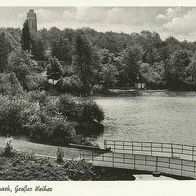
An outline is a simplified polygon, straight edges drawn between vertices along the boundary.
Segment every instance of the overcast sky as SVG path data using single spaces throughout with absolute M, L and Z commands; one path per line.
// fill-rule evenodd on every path
M 177 37 L 180 40 L 185 40 L 196 41 L 196 8 L 186 7 L 0 7 L 0 27 L 21 27 L 26 17 L 26 15 L 29 9 L 34 9 L 37 14 L 38 24 L 38 29 L 45 27 L 45 28 L 49 28 L 55 26 L 61 29 L 68 28 L 74 28 L 89 27 L 104 32 L 109 31 L 130 33 L 135 32 L 140 32 L 143 30 L 157 31 L 161 36 L 163 40 L 170 35 Z

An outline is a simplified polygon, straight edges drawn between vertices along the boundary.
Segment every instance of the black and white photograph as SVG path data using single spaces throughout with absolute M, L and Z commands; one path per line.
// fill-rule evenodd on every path
M 158 181 L 162 180 L 173 181 L 196 180 L 196 30 L 196 7 L 174 6 L 82 6 L 0 6 L 0 181 Z M 48 188 L 37 186 L 38 190 Z

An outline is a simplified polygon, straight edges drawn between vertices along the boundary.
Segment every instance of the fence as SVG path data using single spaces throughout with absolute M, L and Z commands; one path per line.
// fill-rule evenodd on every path
M 81 151 L 80 154 L 80 158 L 90 162 L 94 165 L 96 166 L 109 167 L 121 168 L 148 171 L 157 171 L 168 174 L 172 175 L 176 175 L 186 177 L 196 178 L 196 162 L 194 161 L 188 160 L 178 159 L 167 157 L 162 157 L 147 155 L 130 154 L 122 153 L 106 153 L 99 155 L 96 154 L 92 152 L 91 154 Z
M 114 152 L 123 152 L 133 154 L 144 154 L 153 156 L 165 156 L 179 158 L 181 159 L 196 160 L 196 146 L 167 143 L 147 142 L 128 141 L 108 140 L 104 140 L 104 148 L 110 148 Z

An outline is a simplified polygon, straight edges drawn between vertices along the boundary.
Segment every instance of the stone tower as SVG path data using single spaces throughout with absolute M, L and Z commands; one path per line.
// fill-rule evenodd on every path
M 29 29 L 32 31 L 37 31 L 37 21 L 36 14 L 33 9 L 30 9 L 28 13 L 27 12 L 27 17 L 26 21 L 28 22 Z

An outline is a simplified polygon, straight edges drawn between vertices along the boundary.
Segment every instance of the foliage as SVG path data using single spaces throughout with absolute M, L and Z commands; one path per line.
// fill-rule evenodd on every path
M 5 34 L 7 33 L 3 31 L 4 32 L 0 33 L 0 73 L 1 73 L 7 70 L 7 67 L 9 54 L 13 49 L 13 44 L 12 44 L 9 36 Z
M 188 68 L 187 69 L 187 75 L 189 76 L 190 74 L 191 80 L 196 86 L 196 53 L 194 53 L 193 58 L 192 56 L 191 62 Z
M 104 120 L 104 113 L 100 107 L 94 102 L 91 100 L 85 100 L 77 98 L 75 98 L 69 95 L 62 95 L 64 96 L 60 96 L 59 100 L 57 103 L 60 113 L 67 119 L 76 122 L 75 127 L 77 131 L 83 134 L 88 134 L 88 135 L 92 133 L 92 131 L 96 134 L 101 132 L 102 130 L 103 132 L 103 127 L 100 123 Z
M 39 61 L 44 61 L 45 59 L 45 49 L 43 41 L 38 37 L 36 36 L 35 35 L 32 39 L 32 47 L 31 52 L 33 56 L 34 60 Z
M 162 89 L 166 87 L 165 72 L 164 66 L 164 62 L 162 61 L 158 63 L 154 63 L 153 66 L 148 65 L 150 64 L 144 63 L 142 64 L 140 69 L 140 73 L 142 80 L 143 82 L 144 80 L 147 84 L 147 87 L 155 89 Z
M 103 66 L 102 64 L 101 71 L 99 74 L 100 81 L 98 82 L 101 84 L 102 84 L 105 89 L 107 89 L 111 87 L 114 87 L 117 82 L 117 78 L 118 74 L 117 68 L 111 64 L 104 64 Z
M 103 109 L 100 109 L 96 103 L 91 100 L 87 100 L 83 102 L 82 103 L 80 107 L 81 107 L 80 111 L 81 110 L 80 114 L 79 119 L 80 122 L 91 123 L 94 121 L 100 122 L 104 120 L 104 114 L 102 110 Z
M 27 76 L 31 74 L 33 72 L 37 72 L 39 69 L 38 65 L 35 61 L 31 59 L 31 56 L 27 51 L 19 50 L 17 51 L 12 52 L 9 58 L 9 69 L 13 71 L 23 87 L 26 89 L 27 88 L 26 83 Z
M 60 85 L 64 79 L 65 92 L 73 92 L 67 89 L 72 88 L 72 82 L 76 80 L 75 77 L 79 78 L 79 83 L 83 85 L 79 90 L 79 94 L 90 95 L 94 85 L 103 86 L 106 92 L 108 88 L 119 87 L 125 87 L 129 88 L 133 87 L 135 82 L 146 80 L 148 84 L 146 88 L 158 88 L 156 87 L 163 84 L 170 89 L 180 89 L 181 83 L 183 83 L 187 86 L 195 86 L 194 74 L 194 64 L 192 60 L 196 47 L 196 42 L 181 41 L 171 36 L 162 41 L 158 33 L 145 30 L 140 33 L 133 33 L 129 34 L 110 32 L 102 33 L 89 28 L 84 28 L 76 30 L 70 29 L 61 30 L 55 27 L 48 30 L 42 29 L 35 33 L 29 31 L 26 22 L 22 30 L 12 28 L 0 29 L 0 34 L 5 33 L 5 37 L 0 41 L 5 44 L 0 44 L 1 61 L 0 60 L 1 72 L 10 71 L 7 60 L 13 50 L 20 50 L 19 44 L 20 40 L 24 51 L 24 42 L 28 51 L 32 53 L 31 59 L 40 60 L 45 60 L 50 56 L 56 56 L 62 64 L 61 68 L 57 65 L 53 66 L 54 69 L 50 69 L 50 74 L 47 75 L 57 81 L 62 77 Z M 141 77 L 142 63 L 149 64 L 147 74 Z M 34 72 L 41 72 L 45 70 L 45 66 L 35 66 L 38 70 Z M 18 78 L 17 72 L 16 75 L 24 88 L 26 82 Z M 107 76 L 111 70 L 111 79 Z M 6 50 L 11 47 L 11 50 Z M 59 86 L 57 85 L 58 90 L 59 92 Z
M 119 77 L 122 79 L 120 80 L 125 80 L 128 85 L 133 85 L 139 78 L 139 72 L 140 64 L 142 60 L 142 48 L 138 45 L 131 45 L 127 47 L 125 51 L 123 51 L 122 58 L 122 65 L 121 70 L 119 74 Z
M 17 78 L 16 77 L 15 73 L 11 72 L 13 73 L 8 74 L 7 72 L 7 74 L 3 73 L 0 74 L 0 90 L 1 94 L 6 95 L 10 95 L 15 96 L 15 95 L 23 93 L 23 90 Z
M 31 48 L 32 40 L 29 27 L 28 24 L 27 20 L 23 25 L 21 39 L 21 46 L 22 50 L 27 51 L 29 51 L 30 53 Z
M 57 58 L 61 61 L 63 61 L 67 63 L 65 64 L 71 65 L 72 59 L 72 54 L 71 56 L 72 51 L 71 44 L 68 39 L 69 38 L 64 38 L 63 36 L 58 38 L 52 42 L 52 56 L 58 57 Z
M 12 141 L 13 143 L 13 138 L 12 137 L 8 137 L 7 139 L 6 137 L 4 152 L 3 154 L 6 156 L 11 156 L 13 153 L 13 145 Z
M 61 78 L 62 74 L 62 70 L 61 65 L 56 57 L 51 58 L 49 59 L 49 63 L 48 65 L 46 74 L 48 79 L 52 79 L 54 83 L 54 80 L 57 80 Z
M 83 86 L 80 80 L 76 75 L 72 75 L 72 76 L 65 77 L 60 79 L 55 86 L 56 86 L 57 90 L 61 93 L 67 93 L 78 94 L 82 94 L 82 90 Z
M 77 74 L 82 82 L 84 87 L 84 92 L 89 95 L 92 87 L 92 82 L 94 77 L 93 60 L 93 52 L 92 54 L 93 49 L 91 44 L 87 39 L 85 35 L 82 31 L 77 31 L 75 36 L 74 43 L 74 48 L 73 63 L 77 71 Z
M 47 83 L 47 78 L 43 75 L 39 73 L 33 73 L 26 76 L 26 89 L 29 91 L 38 90 L 42 90 L 46 89 L 47 84 L 48 82 Z
M 64 156 L 64 152 L 62 148 L 58 147 L 57 150 L 57 163 L 63 163 L 64 161 L 63 160 Z

